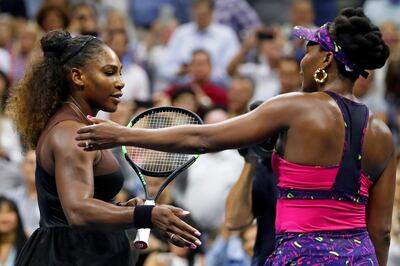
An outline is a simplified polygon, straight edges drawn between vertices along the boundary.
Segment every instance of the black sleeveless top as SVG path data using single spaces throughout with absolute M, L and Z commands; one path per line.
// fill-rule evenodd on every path
M 49 131 L 60 122 L 69 120 L 86 123 L 81 116 L 74 111 L 69 105 L 65 104 L 50 120 L 40 137 L 37 146 L 36 186 L 41 217 L 40 222 L 40 228 L 34 232 L 25 245 L 17 259 L 16 265 L 48 266 L 53 265 L 61 266 L 118 265 L 131 265 L 129 242 L 123 230 L 110 232 L 97 231 L 71 228 L 64 214 L 57 191 L 52 158 L 41 158 L 40 154 Z M 111 151 L 104 150 L 93 168 L 94 178 L 94 198 L 110 203 L 123 186 L 124 179 L 118 164 Z

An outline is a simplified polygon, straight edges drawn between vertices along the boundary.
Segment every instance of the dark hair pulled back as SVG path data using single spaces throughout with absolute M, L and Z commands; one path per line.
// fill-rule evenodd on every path
M 382 38 L 382 35 L 378 27 L 374 25 L 364 13 L 362 8 L 347 8 L 342 10 L 331 25 L 330 31 L 333 38 L 342 48 L 350 60 L 360 68 L 370 70 L 380 68 L 385 64 L 390 52 L 389 48 Z M 358 78 L 358 74 L 356 73 L 346 71 L 344 65 L 337 61 L 339 69 L 339 73 L 344 76 L 353 80 L 353 81 Z
M 14 121 L 23 139 L 30 147 L 35 148 L 39 137 L 49 119 L 69 96 L 71 92 L 71 87 L 69 78 L 70 68 L 82 68 L 91 60 L 96 58 L 102 50 L 103 41 L 91 36 L 84 36 L 72 37 L 69 32 L 61 31 L 50 31 L 40 41 L 44 57 L 34 63 L 25 74 L 24 78 L 18 83 L 12 91 L 7 107 L 7 113 Z

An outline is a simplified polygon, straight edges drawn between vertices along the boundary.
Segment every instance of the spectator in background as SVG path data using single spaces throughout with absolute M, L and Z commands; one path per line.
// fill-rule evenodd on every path
M 388 115 L 388 104 L 386 100 L 382 97 L 378 97 L 374 92 L 373 81 L 374 81 L 375 73 L 374 71 L 368 71 L 369 73 L 368 78 L 364 79 L 365 78 L 358 78 L 355 83 L 353 88 L 353 92 L 356 97 L 363 103 L 368 106 L 368 107 L 374 114 L 377 117 L 383 121 L 388 125 L 389 120 Z
M 250 34 L 242 44 L 240 50 L 233 58 L 230 62 L 227 68 L 227 72 L 232 76 L 239 74 L 251 77 L 255 83 L 255 88 L 254 95 L 252 100 L 260 100 L 264 101 L 279 93 L 280 89 L 279 77 L 277 71 L 283 51 L 283 38 L 279 27 L 272 28 L 265 28 L 257 30 Z M 257 62 L 248 62 L 241 64 L 248 52 L 255 47 L 258 49 Z
M 209 266 L 205 261 L 204 255 L 199 254 L 195 251 L 190 249 L 177 247 L 168 243 L 169 251 L 165 252 L 161 252 L 157 251 L 151 253 L 146 259 L 143 265 L 146 266 L 205 266 Z
M 292 92 L 299 91 L 301 87 L 301 82 L 300 69 L 299 65 L 297 61 L 294 57 L 282 57 L 279 63 L 278 69 L 280 84 L 280 93 L 278 94 L 282 94 Z
M 134 53 L 132 50 L 129 46 L 129 36 L 127 32 L 124 27 L 120 28 L 121 27 L 116 27 L 116 28 L 108 30 L 105 31 L 103 35 L 104 39 L 109 46 L 114 50 L 120 59 L 121 63 L 123 64 L 124 68 L 128 68 L 135 62 Z
M 165 57 L 161 65 L 160 73 L 163 77 L 171 82 L 178 81 L 184 82 L 188 71 L 188 67 L 193 51 L 201 49 L 207 51 L 210 55 L 213 68 L 211 78 L 215 82 L 221 84 L 227 84 L 226 67 L 239 48 L 238 40 L 233 30 L 226 26 L 217 23 L 213 23 L 213 18 L 214 4 L 212 0 L 194 0 L 192 7 L 194 21 L 180 26 L 176 30 L 170 39 Z
M 261 152 L 254 151 L 261 148 L 252 148 L 248 150 L 244 149 L 239 152 L 245 159 L 245 164 L 242 170 L 240 177 L 233 187 L 228 196 L 226 202 L 226 207 L 225 224 L 228 230 L 237 230 L 245 228 L 255 220 L 257 224 L 257 229 L 255 245 L 252 246 L 252 266 L 262 266 L 275 247 L 275 218 L 276 214 L 277 182 L 277 178 L 272 171 L 271 164 L 271 152 L 262 151 L 263 156 L 260 155 Z
M 276 139 L 272 138 L 270 140 L 263 143 L 262 147 L 253 147 L 249 149 L 243 149 L 239 152 L 245 159 L 245 163 L 240 177 L 228 195 L 226 202 L 226 212 L 225 221 L 226 227 L 230 230 L 237 230 L 249 225 L 255 218 L 257 222 L 257 234 L 252 261 L 252 265 L 257 266 L 263 266 L 267 257 L 274 251 L 275 237 L 275 219 L 277 188 L 277 178 L 272 171 L 271 160 L 271 151 L 275 145 Z M 281 86 L 280 94 L 285 93 L 293 92 L 299 89 L 301 84 L 301 79 L 299 73 L 299 66 L 296 60 L 290 57 L 283 57 L 279 64 L 279 74 Z M 263 102 L 251 103 L 250 110 L 255 108 Z M 247 105 L 243 109 L 247 112 Z
M 12 184 L 11 187 L 19 183 L 20 177 L 13 180 L 15 176 L 15 170 L 11 170 L 11 169 L 15 168 L 17 164 L 21 162 L 22 158 L 22 147 L 21 143 L 20 138 L 16 130 L 12 121 L 4 114 L 5 104 L 8 99 L 10 88 L 10 81 L 4 72 L 0 71 L 0 161 L 2 161 L 6 164 L 10 166 L 11 173 L 10 180 Z M 1 182 L 0 190 L 5 190 L 8 186 Z M 4 179 L 8 180 L 7 174 Z M 3 166 L 8 169 L 9 167 Z
M 252 79 L 248 77 L 244 76 L 232 76 L 230 87 L 228 93 L 228 99 L 227 110 L 230 116 L 232 117 L 240 115 L 246 113 L 250 101 L 253 97 L 254 91 L 254 83 Z
M 76 4 L 72 7 L 71 12 L 70 24 L 69 25 L 68 30 L 71 34 L 78 35 L 85 35 L 100 36 L 100 28 L 98 24 L 98 20 L 97 13 L 95 6 L 91 4 L 83 2 L 85 3 Z
M 198 97 L 202 105 L 207 106 L 216 105 L 226 107 L 228 99 L 226 90 L 216 84 L 211 80 L 211 76 L 213 67 L 210 55 L 207 51 L 203 50 L 195 50 L 192 54 L 191 60 L 187 67 L 187 72 L 190 82 L 184 85 L 185 87 L 190 86 L 195 93 Z M 170 95 L 177 89 L 183 85 L 173 85 L 166 89 L 166 93 Z
M 40 33 L 38 27 L 33 22 L 28 22 L 23 24 L 19 30 L 11 53 L 11 67 L 10 71 L 9 76 L 13 83 L 19 81 L 22 77 L 29 62 L 34 56 L 39 54 L 38 41 L 40 37 Z
M 152 82 L 152 92 L 158 92 L 164 89 L 169 85 L 168 81 L 162 78 L 161 71 L 161 65 L 164 60 L 168 50 L 167 45 L 172 35 L 178 26 L 178 22 L 176 18 L 171 13 L 168 9 L 162 9 L 168 12 L 162 12 L 157 19 L 152 25 L 148 33 L 144 39 L 142 47 L 145 48 L 140 52 L 140 56 L 143 57 L 149 72 L 150 77 Z
M 370 17 L 371 21 L 377 25 L 379 25 L 388 20 L 395 22 L 397 26 L 400 26 L 400 1 L 396 0 L 366 0 L 364 4 L 364 9 L 366 16 Z
M 282 34 L 285 39 L 284 50 L 285 55 L 289 55 L 294 56 L 300 60 L 304 56 L 305 52 L 305 42 L 300 39 L 292 37 L 292 30 L 294 26 L 301 26 L 309 28 L 314 28 L 316 27 L 314 23 L 315 14 L 311 0 L 294 0 L 290 8 L 290 13 L 289 20 L 282 25 Z
M 172 9 L 175 17 L 177 18 L 180 23 L 186 23 L 190 21 L 190 16 L 189 12 L 190 8 L 190 1 L 184 0 L 152 0 L 150 1 L 130 1 L 129 12 L 130 17 L 133 18 L 133 22 L 139 27 L 150 28 L 159 15 L 161 10 L 167 6 L 168 9 Z
M 249 34 L 254 30 L 260 28 L 262 25 L 257 13 L 253 9 L 246 0 L 215 0 L 215 9 L 214 20 L 217 22 L 228 26 L 234 30 L 239 38 L 242 40 Z
M 43 4 L 43 0 L 26 0 L 23 2 L 25 2 L 27 14 L 28 19 L 33 20 L 34 20 L 36 16 L 38 11 L 42 5 Z
M 44 6 L 40 8 L 37 14 L 36 19 L 38 24 L 44 32 L 47 32 L 53 30 L 60 30 L 65 29 L 68 27 L 69 23 L 69 17 L 67 11 L 61 7 L 53 5 L 44 5 Z
M 24 180 L 23 184 L 15 188 L 6 191 L 5 195 L 16 202 L 18 209 L 22 211 L 21 213 L 21 217 L 26 235 L 29 236 L 39 227 L 40 214 L 37 199 L 37 193 L 35 183 L 36 155 L 34 150 L 28 150 L 25 154 L 22 164 L 21 169 L 21 174 Z
M 26 235 L 23 228 L 23 223 L 21 219 L 17 205 L 12 201 L 8 199 L 3 196 L 0 196 L 0 259 L 0 264 L 3 266 L 14 266 L 16 259 L 27 239 Z
M 126 31 L 130 43 L 129 44 L 129 49 L 131 49 L 135 48 L 137 38 L 134 26 L 125 14 L 125 13 L 117 9 L 113 8 L 114 9 L 109 9 L 109 10 L 106 14 L 106 20 L 103 29 L 104 32 L 121 31 L 121 30 Z
M 278 23 L 281 24 L 285 23 L 288 19 L 289 15 L 289 11 L 292 0 L 267 0 L 269 1 L 261 0 L 248 0 L 249 4 L 255 9 L 262 21 L 264 25 L 274 24 Z
M 92 4 L 95 6 L 99 23 L 99 24 L 103 25 L 107 23 L 107 17 L 109 13 L 115 11 L 119 13 L 124 17 L 128 17 L 129 6 L 129 2 L 133 2 L 130 0 L 120 0 L 116 1 L 112 0 L 91 0 Z M 132 22 L 129 18 L 129 22 L 132 26 L 133 24 L 133 20 Z M 137 0 L 132 0 L 135 1 Z
M 177 107 L 184 108 L 198 114 L 201 114 L 201 109 L 200 100 L 198 96 L 193 90 L 191 87 L 183 87 L 176 89 L 171 95 L 171 105 Z
M 241 230 L 256 221 L 257 227 L 256 238 L 255 243 L 252 247 L 252 266 L 263 266 L 266 259 L 273 251 L 275 247 L 275 224 L 276 210 L 277 188 L 277 176 L 273 173 L 271 163 L 272 153 L 276 140 L 276 136 L 264 141 L 261 145 L 243 149 L 239 149 L 239 153 L 246 161 L 239 178 L 228 195 L 226 202 L 225 227 L 229 230 Z M 263 102 L 259 101 L 251 104 L 248 109 L 251 111 L 258 107 Z
M 43 4 L 46 5 L 52 5 L 57 6 L 63 8 L 67 10 L 71 7 L 71 2 L 78 2 L 75 0 L 44 0 Z M 79 0 L 77 1 L 81 1 L 81 2 L 83 1 Z
M 223 227 L 220 233 L 213 242 L 211 247 L 207 250 L 206 256 L 207 266 L 249 266 L 251 263 L 251 258 L 253 254 L 252 248 L 254 245 L 257 228 L 255 224 L 250 224 L 250 225 L 242 229 L 237 232 L 230 232 L 225 228 Z
M 122 30 L 117 30 L 115 31 L 107 32 L 105 36 L 105 41 L 115 52 L 124 66 L 122 70 L 122 79 L 124 80 L 125 84 L 121 100 L 125 101 L 142 100 L 146 100 L 150 99 L 151 95 L 149 80 L 147 74 L 144 69 L 134 62 L 133 56 L 133 52 L 129 48 L 129 40 L 126 31 Z
M 315 14 L 311 0 L 293 0 L 290 10 L 290 23 L 289 27 L 292 28 L 297 25 L 297 26 L 312 27 L 316 27 L 314 23 Z
M 394 21 L 389 20 L 384 22 L 380 25 L 380 29 L 382 33 L 382 36 L 385 41 L 386 42 L 390 49 L 391 53 L 389 57 L 389 63 L 394 60 L 396 60 L 400 59 L 400 38 L 398 28 Z
M 231 188 L 238 178 L 244 163 L 243 160 L 235 150 L 226 150 L 219 152 L 211 153 L 200 156 L 196 163 L 187 170 L 187 175 L 185 187 L 180 187 L 174 186 L 174 191 L 172 194 L 175 203 L 191 212 L 191 216 L 201 231 L 209 234 L 219 230 L 223 223 L 225 208 L 224 202 Z M 204 124 L 212 124 L 226 120 L 229 116 L 227 112 L 219 108 L 211 110 L 204 115 Z
M 68 11 L 70 8 L 70 1 L 68 0 L 25 0 L 25 4 L 26 4 L 28 18 L 33 21 L 37 15 L 38 12 L 42 7 L 47 6 L 56 6 L 64 10 Z
M 8 97 L 11 84 L 11 83 L 8 77 L 5 72 L 0 70 L 0 114 L 3 114 Z
M 14 34 L 14 18 L 11 16 L 7 14 L 0 13 L 0 48 L 10 51 L 12 47 L 12 43 Z
M 7 50 L 0 48 L 0 59 L 1 57 L 0 64 L 0 71 L 4 73 L 9 73 L 11 65 L 11 59 L 10 54 Z
M 15 133 L 13 125 L 9 119 L 4 116 L 4 112 L 5 104 L 8 98 L 10 82 L 8 78 L 5 73 L 0 70 L 0 173 L 1 171 L 0 180 L 0 195 L 11 189 L 22 183 L 22 182 L 17 163 L 19 158 L 18 154 L 20 154 L 22 149 L 20 143 L 19 136 Z M 15 159 L 10 161 L 10 158 Z

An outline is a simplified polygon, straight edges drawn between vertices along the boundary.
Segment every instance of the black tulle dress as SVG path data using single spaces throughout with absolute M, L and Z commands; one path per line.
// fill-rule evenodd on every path
M 77 114 L 68 106 L 64 106 L 49 122 L 39 141 L 37 149 L 36 186 L 41 217 L 40 222 L 40 228 L 35 231 L 24 246 L 17 259 L 16 266 L 107 266 L 111 265 L 126 266 L 131 265 L 131 259 L 129 242 L 123 230 L 119 231 L 107 232 L 91 230 L 75 229 L 69 226 L 65 216 L 58 196 L 54 174 L 49 174 L 49 170 L 44 169 L 42 162 L 50 158 L 40 158 L 40 151 L 43 145 L 46 133 L 59 122 L 67 120 L 81 120 Z M 94 168 L 94 197 L 109 203 L 121 189 L 124 180 L 116 160 L 110 151 L 102 151 L 101 158 Z

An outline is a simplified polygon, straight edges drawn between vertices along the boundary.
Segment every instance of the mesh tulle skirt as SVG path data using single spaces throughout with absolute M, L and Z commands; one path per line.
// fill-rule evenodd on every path
M 124 231 L 116 232 L 102 232 L 78 230 L 67 227 L 51 227 L 49 228 L 40 228 L 35 231 L 24 246 L 17 259 L 16 266 L 108 266 L 113 265 L 124 266 L 128 266 L 132 265 L 129 242 Z
M 266 261 L 264 266 L 282 266 L 286 265 L 295 266 L 295 265 L 320 266 L 346 265 L 353 266 L 367 266 L 371 265 L 378 266 L 374 248 L 366 229 L 358 229 L 354 230 L 339 231 L 323 232 L 301 233 L 292 233 L 278 234 L 276 237 L 276 249 Z

